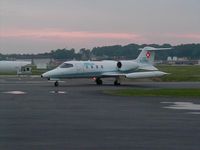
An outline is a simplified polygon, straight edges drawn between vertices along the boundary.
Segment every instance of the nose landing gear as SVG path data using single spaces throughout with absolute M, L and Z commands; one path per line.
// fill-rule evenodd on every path
M 54 84 L 55 87 L 58 87 L 59 86 L 59 82 L 57 80 Z

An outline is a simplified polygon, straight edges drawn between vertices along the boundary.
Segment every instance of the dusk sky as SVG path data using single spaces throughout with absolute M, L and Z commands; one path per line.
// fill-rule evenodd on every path
M 200 43 L 200 0 L 57 0 L 0 0 L 0 53 L 37 53 L 48 52 L 54 49 L 63 48 L 69 49 L 74 48 L 78 51 L 81 48 L 90 48 L 107 45 L 124 45 L 132 43 L 141 44 L 148 44 L 152 43 L 159 44 L 168 43 L 173 45 L 191 43 Z

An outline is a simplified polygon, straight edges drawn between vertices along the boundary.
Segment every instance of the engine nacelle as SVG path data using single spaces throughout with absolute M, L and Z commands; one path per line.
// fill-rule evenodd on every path
M 132 61 L 119 61 L 118 60 L 117 65 L 118 70 L 123 71 L 133 70 L 138 68 L 139 66 L 136 62 Z

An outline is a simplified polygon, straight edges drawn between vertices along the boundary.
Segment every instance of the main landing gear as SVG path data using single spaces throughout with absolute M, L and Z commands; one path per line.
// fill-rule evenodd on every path
M 54 86 L 57 87 L 59 86 L 59 82 L 57 81 L 55 81 Z
M 117 86 L 121 85 L 120 80 L 120 78 L 116 78 L 115 82 L 114 80 L 114 85 Z
M 115 82 L 114 80 L 114 85 L 117 86 L 121 85 L 120 80 L 120 78 L 116 78 Z M 96 82 L 97 85 L 102 85 L 103 83 L 103 82 L 100 78 L 96 78 L 95 82 Z
M 103 83 L 103 81 L 99 78 L 98 77 L 95 81 L 97 85 L 102 85 Z

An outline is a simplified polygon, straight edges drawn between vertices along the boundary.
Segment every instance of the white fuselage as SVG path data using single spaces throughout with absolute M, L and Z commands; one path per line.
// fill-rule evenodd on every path
M 54 69 L 43 74 L 42 77 L 50 78 L 55 79 L 60 78 L 58 79 L 65 78 L 82 78 L 99 77 L 103 77 L 105 72 L 106 74 L 107 72 L 112 73 L 119 73 L 128 72 L 133 70 L 137 70 L 138 66 L 138 64 L 134 61 L 122 61 L 121 60 L 122 64 L 120 68 L 118 67 L 117 66 L 118 61 L 106 60 L 102 61 L 69 61 L 62 64 L 71 64 L 71 66 L 66 66 L 66 67 L 61 65 Z M 124 64 L 122 63 L 126 63 L 126 65 Z

